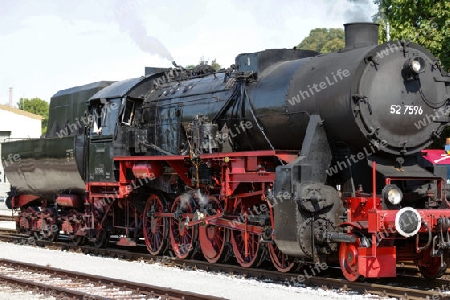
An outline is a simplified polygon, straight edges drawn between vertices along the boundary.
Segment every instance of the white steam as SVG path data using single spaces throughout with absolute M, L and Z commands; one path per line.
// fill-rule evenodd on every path
M 185 193 L 181 195 L 180 196 L 180 205 L 181 209 L 185 211 L 189 208 L 189 204 L 192 197 L 191 196 L 189 193 Z
M 200 205 L 201 206 L 206 206 L 208 204 L 209 200 L 208 196 L 207 195 L 203 195 L 200 190 L 201 189 L 197 189 L 196 193 L 196 197 L 198 202 Z
M 372 3 L 372 0 L 347 0 L 349 4 L 349 6 L 344 13 L 344 17 L 346 22 L 348 23 L 353 22 L 372 22 L 371 16 L 370 12 L 373 11 L 371 7 Z
M 190 203 L 193 203 L 189 201 L 192 201 L 195 197 L 197 204 L 198 202 L 199 206 L 204 207 L 208 204 L 209 200 L 209 199 L 208 195 L 205 195 L 201 193 L 200 189 L 196 189 L 198 190 L 188 192 L 181 195 L 180 196 L 180 205 L 182 209 L 182 210 L 186 211 L 188 208 Z
M 136 10 L 142 0 L 130 0 L 128 1 L 117 1 L 114 13 L 116 20 L 123 31 L 128 33 L 134 42 L 138 45 L 140 49 L 148 53 L 156 54 L 165 59 L 173 62 L 173 57 L 165 46 L 155 37 L 147 35 L 147 30 Z

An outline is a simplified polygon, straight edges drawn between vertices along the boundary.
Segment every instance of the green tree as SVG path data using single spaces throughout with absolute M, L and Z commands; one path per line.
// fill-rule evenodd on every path
M 419 0 L 374 0 L 374 3 L 378 5 L 379 11 L 376 17 L 384 21 L 388 21 L 390 26 L 390 38 L 393 40 L 407 40 L 415 42 L 423 46 L 439 58 L 442 64 L 447 71 L 450 66 L 450 51 L 448 51 L 450 44 L 450 1 Z M 386 35 L 384 33 L 382 42 L 386 40 Z
M 299 49 L 312 50 L 317 51 L 323 53 L 327 53 L 335 51 L 344 48 L 345 45 L 344 30 L 340 28 L 316 28 L 311 30 L 309 36 L 304 39 L 296 48 Z
M 211 65 L 215 71 L 217 71 L 221 69 L 221 65 L 218 63 L 217 62 L 215 58 L 214 61 L 213 59 Z
M 49 109 L 49 105 L 46 101 L 39 98 L 34 98 L 30 99 L 26 98 L 20 98 L 20 100 L 17 104 L 18 108 L 22 110 L 30 112 L 43 117 L 41 130 L 42 134 L 46 132 L 48 123 Z

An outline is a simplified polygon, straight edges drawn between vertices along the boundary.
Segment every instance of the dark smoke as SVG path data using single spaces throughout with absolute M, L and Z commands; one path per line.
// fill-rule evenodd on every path
M 136 7 L 140 4 L 140 0 L 134 1 L 118 1 L 114 12 L 115 18 L 123 31 L 128 33 L 134 42 L 138 45 L 140 49 L 146 52 L 159 55 L 159 56 L 173 62 L 173 58 L 168 50 L 156 37 L 148 35 L 145 27 L 142 21 L 136 12 Z
M 348 3 L 350 7 L 344 12 L 344 16 L 345 20 L 346 23 L 355 22 L 372 22 L 370 12 L 372 1 L 373 0 L 347 0 Z

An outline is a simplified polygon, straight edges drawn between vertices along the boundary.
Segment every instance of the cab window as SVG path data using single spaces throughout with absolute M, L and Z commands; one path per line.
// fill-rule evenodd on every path
M 119 109 L 120 101 L 119 99 L 113 99 L 103 103 L 100 102 L 91 109 L 90 113 L 92 122 L 91 125 L 91 137 L 102 136 L 110 136 L 114 134 L 115 127 L 118 117 L 118 113 Z

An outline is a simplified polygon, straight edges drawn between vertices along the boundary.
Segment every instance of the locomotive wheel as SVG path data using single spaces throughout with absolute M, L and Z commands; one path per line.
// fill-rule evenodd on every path
M 241 231 L 233 230 L 231 233 L 231 242 L 233 249 L 234 254 L 238 263 L 243 267 L 249 268 L 250 267 L 256 267 L 260 266 L 263 261 L 260 251 L 260 235 L 248 233 L 248 239 L 246 242 L 244 237 L 245 233 Z M 245 249 L 247 245 L 248 253 L 246 253 Z
M 34 233 L 35 238 L 40 241 L 52 241 L 52 242 L 56 241 L 58 237 L 59 229 L 55 221 L 55 214 L 53 210 L 49 208 L 47 208 L 41 211 L 40 217 L 37 221 L 37 226 L 39 231 L 35 232 Z
M 256 234 L 248 233 L 247 236 L 247 241 L 245 238 L 245 231 L 232 230 L 231 232 L 230 239 L 234 254 L 238 263 L 243 267 L 249 268 L 250 267 L 257 267 L 261 265 L 265 258 L 262 254 L 262 248 L 260 244 L 260 236 Z M 239 200 L 234 210 L 234 214 L 238 215 L 246 210 L 242 206 Z M 247 253 L 245 252 L 247 247 Z
M 268 249 L 270 256 L 270 258 L 274 266 L 278 271 L 283 272 L 288 272 L 292 270 L 295 266 L 296 264 L 285 254 L 280 250 L 279 249 L 275 243 L 269 243 L 268 245 Z
M 186 219 L 182 217 L 177 217 L 177 215 L 181 215 L 183 213 L 193 213 L 194 209 L 192 203 L 184 203 L 181 206 L 181 198 L 177 197 L 172 205 L 171 212 L 175 214 L 175 217 L 170 218 L 170 238 L 171 246 L 174 251 L 176 256 L 181 259 L 189 258 L 193 253 L 195 249 L 195 245 L 197 238 L 197 226 L 193 226 L 189 227 L 184 226 Z
M 360 241 L 358 237 L 355 243 L 341 243 L 339 253 L 339 261 L 342 272 L 346 279 L 352 282 L 357 280 L 362 277 L 359 271 L 358 264 L 358 247 L 360 247 Z
M 95 240 L 93 243 L 95 248 L 105 248 L 107 245 L 109 241 L 109 234 L 107 230 L 103 229 L 97 231 Z
M 62 218 L 63 221 L 61 226 L 62 226 L 61 230 L 65 233 L 68 234 L 72 245 L 76 245 L 77 246 L 82 245 L 84 244 L 86 239 L 85 236 L 75 234 L 82 228 L 83 225 L 79 222 L 76 222 L 78 213 L 76 210 L 71 210 L 66 217 Z M 68 227 L 66 222 L 69 222 L 68 223 L 70 227 Z M 76 220 L 71 222 L 70 219 L 74 220 Z M 79 218 L 78 220 L 82 219 L 83 218 Z
M 149 252 L 153 255 L 157 255 L 162 254 L 166 250 L 168 245 L 167 241 L 168 233 L 168 222 L 167 218 L 161 217 L 155 217 L 154 214 L 159 212 L 164 213 L 164 207 L 160 197 L 155 194 L 152 194 L 148 197 L 144 211 L 143 218 L 143 231 L 146 245 Z
M 199 227 L 199 239 L 200 245 L 203 255 L 208 262 L 213 263 L 222 262 L 222 263 L 227 261 L 229 257 L 229 247 L 227 246 L 229 242 L 229 231 L 225 228 L 213 225 L 205 225 Z M 220 214 L 222 207 L 219 201 L 215 197 L 210 197 L 209 203 L 212 207 L 212 210 Z
M 447 268 L 447 264 L 443 261 L 443 266 L 441 266 L 441 256 L 433 257 L 431 255 L 431 248 L 433 247 L 429 247 L 425 251 L 424 249 L 422 259 L 416 260 L 416 264 L 423 277 L 427 279 L 433 279 L 440 278 L 445 272 Z
M 79 246 L 84 244 L 85 242 L 85 236 L 80 236 L 76 235 L 73 237 L 71 237 L 71 241 L 73 245 Z
M 85 236 L 77 235 L 75 234 L 77 230 L 74 230 L 74 233 L 70 234 L 69 233 L 69 238 L 72 245 L 74 245 L 79 246 L 84 244 L 86 239 L 85 240 Z
M 219 262 L 223 263 L 227 261 L 229 257 L 229 249 L 227 245 L 229 241 L 229 231 L 225 228 L 212 225 L 207 225 L 205 226 L 200 226 L 199 231 L 199 235 L 200 245 L 203 255 L 207 261 L 211 263 L 215 263 Z
M 30 237 L 34 237 L 35 233 L 32 229 L 37 227 L 36 223 L 38 218 L 34 216 L 39 212 L 39 208 L 35 207 L 29 207 L 25 209 L 22 208 L 20 213 L 19 216 L 19 221 L 20 231 L 30 236 Z
M 42 230 L 39 232 L 34 232 L 34 237 L 39 241 L 49 241 L 53 242 L 57 240 L 58 236 L 58 234 L 56 231 L 55 233 L 50 230 L 48 230 L 44 229 L 46 230 Z M 44 224 L 43 226 L 45 226 Z

